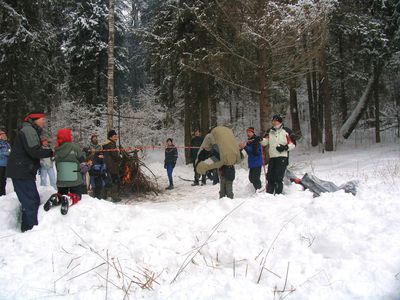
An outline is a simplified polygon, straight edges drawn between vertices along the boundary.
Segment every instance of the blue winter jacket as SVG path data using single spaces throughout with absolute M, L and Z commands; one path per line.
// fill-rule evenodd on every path
M 10 149 L 11 149 L 10 145 L 7 141 L 1 140 L 0 141 L 0 167 L 6 167 L 8 162 L 8 158 L 10 153 Z
M 248 155 L 248 166 L 250 169 L 259 167 L 263 165 L 262 150 L 260 143 L 257 143 L 256 150 L 258 151 L 254 151 L 254 147 L 253 142 L 248 142 L 244 149 Z

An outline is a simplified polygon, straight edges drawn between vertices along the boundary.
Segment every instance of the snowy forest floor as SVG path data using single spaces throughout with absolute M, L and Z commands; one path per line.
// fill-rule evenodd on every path
M 42 205 L 53 191 L 50 187 L 39 187 L 42 203 L 39 212 L 39 225 L 29 232 L 19 233 L 19 203 L 9 181 L 7 195 L 0 198 L 0 299 L 253 299 L 400 299 L 400 148 L 398 144 L 382 144 L 367 147 L 341 146 L 338 151 L 323 154 L 298 148 L 290 157 L 293 172 L 300 176 L 307 172 L 339 184 L 352 180 L 359 180 L 358 194 L 354 196 L 343 192 L 327 193 L 317 198 L 297 185 L 285 185 L 284 195 L 274 196 L 263 193 L 255 193 L 247 178 L 248 170 L 238 166 L 234 186 L 235 199 L 218 199 L 219 185 L 193 186 L 177 177 L 192 179 L 193 175 L 192 167 L 179 162 L 174 172 L 175 190 L 164 191 L 157 197 L 124 200 L 119 205 L 86 196 L 63 217 L 57 207 L 45 212 Z M 161 151 L 148 156 L 147 165 L 160 177 L 159 183 L 162 188 L 168 184 Z

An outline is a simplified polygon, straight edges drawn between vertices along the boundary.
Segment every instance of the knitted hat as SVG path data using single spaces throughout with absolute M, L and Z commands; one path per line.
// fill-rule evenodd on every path
M 56 147 L 58 147 L 62 145 L 63 143 L 68 142 L 72 142 L 72 137 L 71 130 L 68 128 L 62 128 L 64 129 L 59 129 L 57 133 L 57 142 Z
M 116 131 L 114 130 L 110 130 L 107 135 L 107 137 L 109 140 L 112 136 L 117 135 Z
M 255 132 L 254 127 L 250 127 L 246 129 L 246 132 L 252 132 L 254 135 Z
M 277 121 L 280 123 L 284 122 L 283 121 L 283 119 L 279 114 L 275 114 L 272 118 L 272 121 L 276 120 Z
M 25 123 L 26 122 L 29 120 L 34 120 L 32 121 L 42 118 L 46 117 L 44 116 L 46 115 L 42 112 L 41 111 L 37 112 L 32 112 L 27 115 L 24 119 Z

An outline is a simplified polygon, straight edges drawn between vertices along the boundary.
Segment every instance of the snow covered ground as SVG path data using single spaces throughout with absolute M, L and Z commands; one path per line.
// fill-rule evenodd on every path
M 235 199 L 218 199 L 218 186 L 210 185 L 194 187 L 177 177 L 192 178 L 192 169 L 180 163 L 175 170 L 175 189 L 145 200 L 115 204 L 86 196 L 63 217 L 57 207 L 46 213 L 40 206 L 39 223 L 32 231 L 21 234 L 18 225 L 19 204 L 11 184 L 7 185 L 9 194 L 0 198 L 0 299 L 263 299 L 400 299 L 400 148 L 397 143 L 364 147 L 347 146 L 333 153 L 312 153 L 299 149 L 292 153 L 291 160 L 294 172 L 299 175 L 309 172 L 321 178 L 339 184 L 355 179 L 361 181 L 356 197 L 341 191 L 316 198 L 296 185 L 285 186 L 285 195 L 255 194 L 248 181 L 246 169 L 237 168 L 237 177 L 234 183 Z M 166 186 L 167 180 L 160 157 L 152 154 L 150 166 L 160 178 L 159 183 Z M 53 191 L 48 187 L 39 189 L 43 203 Z

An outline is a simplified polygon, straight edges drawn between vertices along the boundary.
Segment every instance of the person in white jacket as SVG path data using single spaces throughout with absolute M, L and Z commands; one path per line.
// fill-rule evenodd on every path
M 267 177 L 268 182 L 266 192 L 272 194 L 281 194 L 283 189 L 283 179 L 286 169 L 288 162 L 288 152 L 294 149 L 295 145 L 290 136 L 283 126 L 283 118 L 279 115 L 274 115 L 272 119 L 272 123 L 273 127 L 268 131 L 266 136 L 261 143 L 264 147 L 268 145 L 268 149 L 270 158 L 268 166 Z

